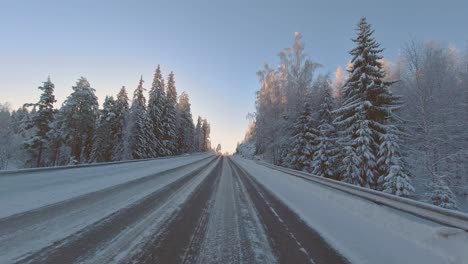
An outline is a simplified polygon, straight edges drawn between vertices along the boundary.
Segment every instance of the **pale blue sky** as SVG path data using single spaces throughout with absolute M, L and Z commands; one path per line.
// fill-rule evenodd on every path
M 366 16 L 376 31 L 376 37 L 385 49 L 384 56 L 391 60 L 395 58 L 404 42 L 412 38 L 419 40 L 437 40 L 464 49 L 468 40 L 468 1 L 245 1 L 93 1 L 85 0 L 81 1 L 45 0 L 41 1 L 1 0 L 0 5 L 0 102 L 10 102 L 15 108 L 26 102 L 35 102 L 38 97 L 37 87 L 50 75 L 56 86 L 56 94 L 60 103 L 66 98 L 78 77 L 85 76 L 96 90 L 101 103 L 105 95 L 115 95 L 123 84 L 132 92 L 142 73 L 148 89 L 151 85 L 153 72 L 157 64 L 161 64 L 165 75 L 171 70 L 175 72 L 178 92 L 187 91 L 191 100 L 194 117 L 201 115 L 212 123 L 212 144 L 221 143 L 225 150 L 234 150 L 236 142 L 242 139 L 247 124 L 246 115 L 254 110 L 255 92 L 259 86 L 255 72 L 266 62 L 274 64 L 278 61 L 276 56 L 282 48 L 291 46 L 294 31 L 303 33 L 307 53 L 316 61 L 324 65 L 323 71 L 334 72 L 337 66 L 346 64 L 349 59 L 347 51 L 351 49 L 355 25 L 361 16 Z

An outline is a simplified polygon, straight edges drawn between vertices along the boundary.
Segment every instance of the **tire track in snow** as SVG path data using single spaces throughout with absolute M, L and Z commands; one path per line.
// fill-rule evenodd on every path
M 76 197 L 46 206 L 0 219 L 0 252 L 6 252 L 0 257 L 0 261 L 11 262 L 15 257 L 22 256 L 24 257 L 33 252 L 45 247 L 74 233 L 87 226 L 92 224 L 129 204 L 133 203 L 163 186 L 170 183 L 180 176 L 176 175 L 188 170 L 197 168 L 209 161 L 213 157 L 209 157 L 193 162 L 187 164 L 106 188 L 95 192 L 89 193 Z
M 262 222 L 264 225 L 272 248 L 280 263 L 315 263 L 319 264 L 324 263 L 349 263 L 346 259 L 340 255 L 323 240 L 320 235 L 309 227 L 290 209 L 276 197 L 236 164 L 232 162 L 234 170 L 237 172 L 251 197 Z
M 223 161 L 223 168 L 221 177 L 213 195 L 214 203 L 210 215 L 210 219 L 207 231 L 203 239 L 201 248 L 197 259 L 199 264 L 222 263 L 274 263 L 276 262 L 270 248 L 264 231 L 256 215 L 249 198 L 237 176 L 230 165 L 230 160 L 226 157 Z
M 174 215 L 174 216 L 165 223 L 160 229 L 160 233 L 156 235 L 141 248 L 140 252 L 125 262 L 134 263 L 183 263 L 185 259 L 187 262 L 192 263 L 196 261 L 194 252 L 198 252 L 201 239 L 206 229 L 212 204 L 210 199 L 221 174 L 222 161 L 218 161 L 216 167 L 209 173 L 201 184 L 196 188 L 188 199 Z
M 75 263 L 81 261 L 86 261 L 86 257 L 92 257 L 96 252 L 110 244 L 115 243 L 115 239 L 120 233 L 130 229 L 135 225 L 142 221 L 154 211 L 176 196 L 177 191 L 189 183 L 204 170 L 216 160 L 212 159 L 208 164 L 190 172 L 169 184 L 155 191 L 127 207 L 113 213 L 109 216 L 100 220 L 93 225 L 83 229 L 76 233 L 43 249 L 36 253 L 17 263 Z M 113 252 L 115 256 L 120 252 Z

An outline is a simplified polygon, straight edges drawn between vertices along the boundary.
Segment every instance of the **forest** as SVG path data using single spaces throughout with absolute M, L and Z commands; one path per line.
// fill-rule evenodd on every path
M 17 110 L 11 110 L 7 103 L 0 104 L 0 169 L 42 167 L 153 158 L 178 155 L 186 153 L 203 152 L 211 149 L 210 136 L 210 125 L 207 120 L 199 117 L 194 125 L 188 93 L 182 92 L 178 97 L 175 82 L 175 76 L 172 71 L 168 76 L 166 85 L 159 64 L 155 70 L 153 82 L 148 92 L 149 99 L 144 98 L 146 92 L 142 76 L 134 92 L 130 102 L 126 87 L 122 87 L 115 97 L 106 96 L 101 109 L 93 88 L 86 78 L 82 77 L 78 79 L 70 94 L 58 110 L 54 105 L 56 99 L 54 93 L 55 86 L 50 77 L 38 88 L 42 93 L 37 102 L 25 104 Z
M 295 32 L 294 45 L 279 52 L 279 62 L 275 67 L 267 64 L 257 73 L 261 86 L 256 95 L 255 112 L 250 115 L 251 121 L 243 141 L 237 145 L 237 153 L 245 157 L 264 160 L 273 164 L 308 172 L 320 176 L 400 196 L 427 202 L 445 208 L 467 210 L 468 178 L 468 57 L 466 52 L 461 52 L 456 48 L 431 41 L 420 42 L 414 39 L 403 45 L 396 61 L 390 62 L 382 56 L 383 48 L 374 35 L 374 29 L 364 16 L 357 25 L 353 48 L 349 53 L 349 62 L 345 70 L 339 67 L 332 79 L 330 74 L 317 73 L 322 65 L 306 54 L 301 34 Z

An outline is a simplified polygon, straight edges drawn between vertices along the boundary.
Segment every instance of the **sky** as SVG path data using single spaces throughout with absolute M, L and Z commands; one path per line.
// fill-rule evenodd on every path
M 0 103 L 9 102 L 14 109 L 27 102 L 37 102 L 39 94 L 38 86 L 50 75 L 56 87 L 57 108 L 71 92 L 71 88 L 80 76 L 88 78 L 101 103 L 106 95 L 115 95 L 123 84 L 132 94 L 142 74 L 147 90 L 151 87 L 153 73 L 157 65 L 161 65 L 164 75 L 174 70 L 178 92 L 186 91 L 189 95 L 195 121 L 199 114 L 211 123 L 211 139 L 214 146 L 220 143 L 225 151 L 235 151 L 236 143 L 242 140 L 248 123 L 247 114 L 254 111 L 255 92 L 260 88 L 256 73 L 264 63 L 278 64 L 277 54 L 284 48 L 291 46 L 295 32 L 301 32 L 307 52 L 311 59 L 323 65 L 321 72 L 334 72 L 338 66 L 345 65 L 350 58 L 348 52 L 353 46 L 354 29 L 361 16 L 366 16 L 375 30 L 375 36 L 385 49 L 383 56 L 391 61 L 395 60 L 404 43 L 414 39 L 420 41 L 433 40 L 465 50 L 468 43 L 468 1 L 403 1 L 399 0 L 373 1 L 292 1 L 256 1 L 252 0 L 220 1 L 199 0 L 195 1 L 161 1 L 83 0 L 79 1 L 47 0 L 38 1 L 0 0 Z

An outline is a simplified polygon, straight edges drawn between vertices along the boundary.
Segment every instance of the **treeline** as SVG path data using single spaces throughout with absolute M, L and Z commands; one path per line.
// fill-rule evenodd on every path
M 457 208 L 456 192 L 460 197 L 468 196 L 468 58 L 463 59 L 455 50 L 442 47 L 433 43 L 407 45 L 399 61 L 391 67 L 381 54 L 383 50 L 373 36 L 374 31 L 363 17 L 358 24 L 347 72 L 338 71 L 333 82 L 328 75 L 313 75 L 321 65 L 311 60 L 305 53 L 300 33 L 296 33 L 293 47 L 284 50 L 279 54 L 280 64 L 275 69 L 267 65 L 258 74 L 262 86 L 257 93 L 255 118 L 248 131 L 243 143 L 238 146 L 237 153 L 250 156 L 256 155 L 275 164 L 309 172 L 317 175 L 400 196 L 424 200 L 445 208 Z M 415 187 L 421 190 L 416 193 Z
M 174 73 L 169 73 L 166 85 L 158 64 L 149 93 L 149 99 L 146 103 L 144 83 L 142 77 L 133 93 L 131 104 L 125 87 L 121 88 L 116 97 L 106 96 L 101 110 L 95 92 L 86 78 L 82 77 L 78 80 L 71 93 L 58 110 L 54 108 L 55 98 L 54 91 L 55 87 L 50 78 L 39 87 L 41 94 L 38 102 L 26 104 L 16 111 L 9 112 L 8 107 L 2 106 L 0 110 L 1 126 L 0 137 L 5 143 L 0 151 L 1 168 L 5 168 L 8 162 L 21 160 L 25 167 L 40 167 L 64 165 L 162 157 L 186 153 L 207 151 L 211 149 L 210 136 L 210 126 L 206 119 L 198 117 L 196 125 L 194 124 L 188 95 L 184 91 L 179 97 L 177 94 Z

